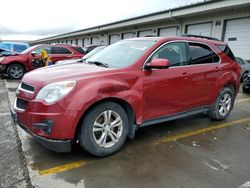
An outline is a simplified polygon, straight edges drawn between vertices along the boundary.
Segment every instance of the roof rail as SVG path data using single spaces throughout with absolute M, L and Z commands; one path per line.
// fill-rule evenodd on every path
M 200 35 L 187 34 L 183 34 L 180 36 L 185 37 L 192 37 L 199 38 L 203 38 L 211 40 L 220 41 L 219 39 L 212 37 Z

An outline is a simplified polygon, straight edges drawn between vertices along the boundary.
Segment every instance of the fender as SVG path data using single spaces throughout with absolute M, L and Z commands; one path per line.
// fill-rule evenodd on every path
M 232 71 L 228 71 L 221 75 L 221 77 L 217 79 L 217 80 L 214 85 L 214 86 L 212 94 L 213 93 L 211 100 L 211 104 L 213 104 L 214 103 L 216 99 L 219 94 L 219 93 L 223 87 L 230 84 L 234 86 L 236 90 L 235 91 L 237 94 L 239 86 L 240 82 L 239 84 L 239 79 L 237 73 L 236 73 Z
M 142 88 L 142 82 L 140 78 L 139 74 L 131 73 L 127 73 L 115 75 L 112 75 L 112 79 L 110 76 L 105 76 L 101 79 L 92 80 L 94 78 L 84 79 L 84 83 L 81 81 L 78 86 L 77 92 L 69 97 L 76 99 L 71 101 L 67 109 L 76 109 L 80 112 L 77 118 L 79 120 L 86 111 L 93 105 L 97 103 L 102 100 L 110 98 L 114 98 L 122 100 L 128 103 L 131 107 L 135 115 L 135 118 L 137 123 L 142 121 Z M 82 97 L 85 100 L 81 100 Z

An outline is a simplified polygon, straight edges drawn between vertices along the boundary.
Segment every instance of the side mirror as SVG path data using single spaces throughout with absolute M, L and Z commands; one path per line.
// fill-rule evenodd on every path
M 36 51 L 32 51 L 31 54 L 33 56 L 34 56 L 38 53 Z
M 145 65 L 145 69 L 149 69 L 147 70 L 154 69 L 165 69 L 170 67 L 170 63 L 168 59 L 153 59 L 153 60 Z

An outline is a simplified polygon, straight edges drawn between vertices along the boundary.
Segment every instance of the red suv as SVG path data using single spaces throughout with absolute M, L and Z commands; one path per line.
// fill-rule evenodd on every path
M 234 100 L 239 90 L 240 78 L 240 68 L 228 46 L 223 42 L 212 40 L 190 37 L 162 38 L 150 37 L 123 40 L 107 47 L 89 58 L 85 62 L 62 66 L 54 66 L 50 68 L 43 68 L 31 72 L 25 75 L 17 91 L 17 96 L 14 106 L 13 118 L 17 124 L 33 136 L 44 146 L 58 152 L 69 152 L 73 143 L 79 141 L 81 146 L 93 155 L 100 156 L 107 156 L 119 150 L 124 143 L 127 137 L 133 138 L 136 128 L 184 117 L 206 111 L 212 119 L 221 120 L 226 119 L 234 105 Z
M 41 51 L 45 49 L 48 53 L 50 58 L 51 58 L 52 62 L 55 62 L 60 60 L 69 59 L 80 58 L 84 56 L 85 54 L 84 50 L 80 47 L 71 45 L 61 44 L 56 44 L 54 45 L 37 45 L 29 48 L 19 54 L 17 53 L 10 56 L 2 57 L 0 57 L 0 73 L 6 74 L 11 78 L 16 79 L 20 79 L 25 73 L 26 72 L 30 71 L 36 68 L 35 66 L 34 68 L 32 61 L 36 58 L 40 59 L 40 55 Z

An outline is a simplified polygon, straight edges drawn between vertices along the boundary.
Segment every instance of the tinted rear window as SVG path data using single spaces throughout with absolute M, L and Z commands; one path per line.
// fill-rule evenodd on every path
M 79 47 L 74 47 L 72 48 L 82 54 L 85 54 L 85 50 L 84 52 L 83 48 Z
M 215 53 L 213 50 L 212 50 L 207 46 L 203 44 L 195 43 L 189 43 L 190 60 L 189 64 L 201 64 L 214 63 L 218 63 L 220 59 L 219 58 Z
M 72 52 L 66 48 L 62 47 L 51 47 L 51 54 L 71 54 Z
M 217 45 L 218 48 L 222 51 L 233 60 L 237 60 L 236 59 L 233 53 L 229 47 L 228 45 Z

